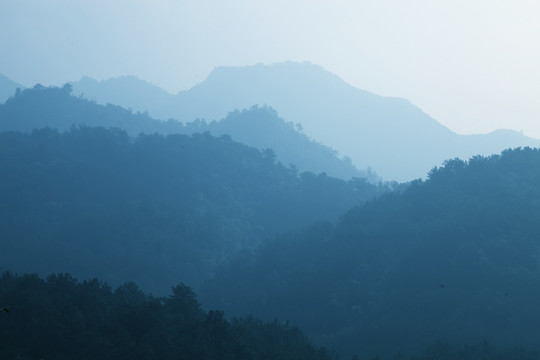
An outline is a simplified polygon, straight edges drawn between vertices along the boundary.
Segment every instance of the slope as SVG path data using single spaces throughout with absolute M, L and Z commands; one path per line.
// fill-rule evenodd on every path
M 166 110 L 170 101 L 175 97 L 164 90 L 156 86 L 141 80 L 134 76 L 123 76 L 100 81 L 85 76 L 78 81 L 68 83 L 72 86 L 74 96 L 81 97 L 92 100 L 102 105 L 111 104 L 119 105 L 127 109 L 132 109 L 137 112 L 149 112 L 153 118 L 168 119 Z
M 235 142 L 226 136 L 216 138 L 209 134 L 179 135 L 141 135 L 133 139 L 119 129 L 80 127 L 62 133 L 51 129 L 38 130 L 31 133 L 0 132 L 0 166 L 3 175 L 0 184 L 0 262 L 5 270 L 45 273 L 67 271 L 83 278 L 98 276 L 116 285 L 128 280 L 137 281 L 145 290 L 161 294 L 173 283 L 186 282 L 194 286 L 213 273 L 215 267 L 230 260 L 242 251 L 249 251 L 265 238 L 323 219 L 337 219 L 345 210 L 387 190 L 360 180 L 346 182 L 324 175 L 301 174 L 276 162 L 272 150 L 260 151 Z M 68 114 L 57 113 L 59 119 Z
M 536 347 L 540 321 L 540 293 L 538 285 L 540 277 L 540 225 L 540 150 L 527 148 L 505 151 L 500 155 L 473 158 L 466 162 L 459 160 L 447 161 L 444 167 L 431 170 L 428 181 L 415 183 L 401 194 L 390 193 L 348 212 L 336 226 L 321 223 L 305 231 L 288 234 L 266 242 L 254 253 L 218 272 L 214 280 L 207 285 L 202 297 L 207 306 L 221 306 L 230 313 L 249 312 L 262 317 L 288 319 L 297 324 L 317 342 L 338 349 L 343 354 L 359 353 L 367 357 L 396 351 L 415 352 L 435 340 L 454 343 L 479 342 L 488 339 L 500 345 Z
M 70 85 L 66 84 L 62 88 L 37 85 L 30 89 L 25 90 L 10 99 L 0 106 L 0 131 L 22 131 L 27 132 L 37 129 L 48 127 L 64 131 L 69 129 L 75 125 L 100 126 L 121 128 L 132 136 L 136 136 L 140 133 L 162 133 L 166 134 L 180 132 L 183 126 L 176 121 L 158 121 L 153 119 L 146 113 L 134 113 L 117 105 L 109 104 L 105 106 L 98 105 L 94 102 L 77 97 L 70 96 L 72 89 Z
M 262 64 L 246 67 L 226 67 L 216 68 L 205 81 L 189 90 L 178 93 L 172 118 L 183 119 L 197 117 L 219 119 L 221 114 L 235 108 L 242 108 L 255 104 L 266 104 L 276 109 L 285 119 L 302 124 L 308 136 L 329 146 L 350 157 L 358 168 L 373 167 L 382 178 L 403 181 L 424 176 L 431 167 L 447 159 L 458 156 L 467 158 L 477 154 L 489 155 L 509 147 L 524 146 L 540 146 L 540 141 L 528 138 L 516 133 L 512 138 L 483 135 L 481 141 L 473 137 L 460 136 L 452 132 L 405 99 L 382 97 L 356 88 L 318 66 L 307 63 L 284 63 L 267 66 Z
M 300 171 L 308 171 L 316 173 L 326 173 L 331 176 L 343 179 L 364 178 L 375 184 L 382 180 L 370 169 L 360 170 L 353 166 L 349 158 L 340 159 L 336 151 L 310 139 L 304 134 L 300 124 L 286 123 L 272 108 L 254 106 L 247 110 L 230 112 L 222 121 L 213 121 L 209 123 L 205 121 L 195 121 L 186 124 L 185 128 L 187 132 L 201 132 L 208 131 L 215 136 L 229 135 L 236 141 L 262 150 L 269 148 L 275 151 L 277 159 L 284 164 L 288 164 L 295 167 Z

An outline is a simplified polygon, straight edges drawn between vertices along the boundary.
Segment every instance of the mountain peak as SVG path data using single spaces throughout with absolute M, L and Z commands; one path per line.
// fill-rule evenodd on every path
M 210 74 L 205 81 L 195 86 L 192 90 L 201 87 L 223 86 L 227 84 L 237 84 L 240 82 L 251 82 L 253 87 L 262 86 L 286 86 L 292 89 L 296 89 L 300 86 L 310 86 L 314 90 L 318 89 L 322 86 L 332 88 L 341 86 L 352 87 L 338 76 L 330 72 L 319 65 L 313 64 L 309 62 L 295 62 L 289 61 L 279 63 L 267 64 L 259 63 L 254 65 L 237 67 L 231 66 L 224 66 L 216 67 Z

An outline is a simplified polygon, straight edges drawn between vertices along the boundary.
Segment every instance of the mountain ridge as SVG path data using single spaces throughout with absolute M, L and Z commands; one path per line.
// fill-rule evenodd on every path
M 205 80 L 191 88 L 173 95 L 167 94 L 158 103 L 142 99 L 135 110 L 148 112 L 153 116 L 163 119 L 174 119 L 186 122 L 196 119 L 216 120 L 224 118 L 228 113 L 237 109 L 249 108 L 255 104 L 272 106 L 287 121 L 302 124 L 306 135 L 312 139 L 337 150 L 340 155 L 350 157 L 354 165 L 360 169 L 371 167 L 385 180 L 406 181 L 424 177 L 432 167 L 440 165 L 446 159 L 458 157 L 466 159 L 475 155 L 489 155 L 510 148 L 522 146 L 539 147 L 540 140 L 524 136 L 498 136 L 492 133 L 479 135 L 459 135 L 453 132 L 406 99 L 380 96 L 355 87 L 320 66 L 309 63 L 286 62 L 270 65 L 260 64 L 242 67 L 217 67 Z M 77 93 L 82 90 L 74 86 Z
M 245 110 L 232 112 L 219 122 L 209 122 L 198 120 L 186 123 L 174 120 L 162 121 L 151 118 L 147 113 L 134 113 L 117 105 L 101 105 L 83 98 L 70 96 L 71 85 L 67 84 L 60 88 L 37 86 L 23 91 L 10 99 L 0 107 L 0 131 L 30 131 L 36 128 L 50 127 L 64 131 L 75 125 L 118 127 L 135 137 L 140 133 L 181 134 L 189 134 L 209 132 L 216 136 L 229 135 L 236 141 L 263 150 L 270 148 L 275 152 L 277 159 L 287 166 L 294 165 L 299 172 L 310 171 L 316 173 L 324 172 L 331 176 L 347 180 L 355 177 L 366 178 L 374 184 L 381 180 L 370 170 L 358 170 L 348 158 L 340 159 L 335 150 L 309 139 L 298 124 L 287 123 L 272 108 L 255 106 Z
M 446 161 L 443 167 L 431 169 L 427 181 L 416 181 L 403 191 L 384 194 L 345 213 L 337 225 L 320 223 L 299 231 L 272 239 L 257 248 L 255 252 L 237 260 L 217 273 L 201 293 L 207 307 L 223 307 L 230 315 L 246 311 L 265 319 L 286 318 L 299 325 L 317 343 L 341 349 L 343 354 L 363 353 L 367 360 L 388 351 L 388 339 L 405 352 L 415 352 L 424 344 L 435 341 L 462 343 L 486 340 L 502 344 L 538 347 L 536 336 L 540 312 L 537 306 L 540 293 L 536 284 L 540 275 L 539 227 L 537 222 L 540 212 L 540 149 L 522 148 L 487 157 L 477 156 L 467 161 L 456 159 Z

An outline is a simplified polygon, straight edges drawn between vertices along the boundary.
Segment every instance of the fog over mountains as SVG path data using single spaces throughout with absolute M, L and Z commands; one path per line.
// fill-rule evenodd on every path
M 202 82 L 190 89 L 173 95 L 156 86 L 132 76 L 127 76 L 100 81 L 85 77 L 73 84 L 73 95 L 87 98 L 103 104 L 110 103 L 141 112 L 148 112 L 150 116 L 164 120 L 173 119 L 188 123 L 196 119 L 223 120 L 229 112 L 249 108 L 255 105 L 267 105 L 273 108 L 285 121 L 300 124 L 306 134 L 312 139 L 338 151 L 340 155 L 350 157 L 354 165 L 361 169 L 370 167 L 385 180 L 407 181 L 425 176 L 432 167 L 439 165 L 446 159 L 458 157 L 465 159 L 478 154 L 487 155 L 509 148 L 523 146 L 540 146 L 540 141 L 511 130 L 498 130 L 488 134 L 460 135 L 453 132 L 405 99 L 379 96 L 352 86 L 337 76 L 314 64 L 286 62 L 273 65 L 260 64 L 243 67 L 218 67 Z M 13 91 L 16 86 L 11 83 L 7 85 L 1 84 L 2 92 Z
M 291 165 L 300 173 L 306 171 L 317 173 L 323 173 L 346 180 L 354 178 L 364 178 L 375 184 L 381 179 L 369 169 L 360 171 L 351 162 L 349 158 L 340 159 L 336 151 L 310 139 L 303 133 L 300 125 L 284 121 L 272 108 L 255 106 L 245 110 L 231 112 L 223 120 L 209 122 L 198 120 L 185 123 L 174 120 L 162 121 L 151 118 L 147 113 L 134 113 L 120 106 L 109 104 L 105 106 L 82 98 L 71 96 L 72 88 L 67 84 L 61 88 L 37 85 L 30 89 L 23 90 L 0 106 L 0 131 L 19 131 L 26 132 L 47 127 L 64 131 L 80 125 L 118 128 L 124 130 L 132 137 L 136 137 L 140 134 L 184 134 L 189 135 L 208 132 L 215 136 L 226 135 L 241 143 L 264 151 L 270 148 L 277 160 L 287 166 Z
M 316 359 L 313 350 L 327 360 L 327 350 L 314 350 L 296 329 L 291 331 L 287 322 L 300 327 L 315 345 L 337 350 L 333 359 L 461 359 L 537 360 L 540 313 L 540 226 L 540 148 L 509 149 L 494 155 L 457 159 L 515 146 L 538 146 L 540 142 L 514 131 L 500 130 L 484 135 L 457 135 L 406 100 L 382 97 L 355 88 L 320 67 L 308 63 L 216 69 L 206 81 L 174 96 L 133 76 L 98 82 L 90 78 L 58 87 L 35 86 L 19 90 L 6 78 L 0 84 L 12 96 L 0 104 L 0 269 L 0 317 L 12 312 L 13 323 L 4 327 L 4 337 L 13 337 L 7 359 L 56 358 L 121 358 L 162 359 L 184 357 L 196 359 Z M 356 169 L 355 165 L 370 165 L 387 179 L 407 180 L 417 176 L 427 178 L 404 183 L 381 182 L 375 173 Z M 254 315 L 244 322 L 225 318 L 222 311 L 231 316 Z M 188 285 L 202 296 L 200 305 Z M 170 297 L 161 296 L 178 283 Z M 183 321 L 197 313 L 195 321 Z
M 81 94 L 102 103 L 113 103 L 140 111 L 148 111 L 151 116 L 163 119 L 173 118 L 182 121 L 191 121 L 197 118 L 212 120 L 222 119 L 231 111 L 250 107 L 255 104 L 271 106 L 287 121 L 301 124 L 311 138 L 335 149 L 342 155 L 349 156 L 358 168 L 372 167 L 383 179 L 404 181 L 425 176 L 432 167 L 440 164 L 446 159 L 458 157 L 466 159 L 477 154 L 487 155 L 498 152 L 510 147 L 527 146 L 539 146 L 540 142 L 511 130 L 499 130 L 492 133 L 479 135 L 457 135 L 405 99 L 379 96 L 352 86 L 316 64 L 287 62 L 273 65 L 258 65 L 242 67 L 218 67 L 201 83 L 188 90 L 172 95 L 154 86 L 132 77 L 125 77 L 98 82 L 87 78 L 73 84 L 75 94 Z
M 540 41 L 540 1 L 312 1 L 139 0 L 135 1 L 0 0 L 0 317 L 0 360 L 540 360 Z

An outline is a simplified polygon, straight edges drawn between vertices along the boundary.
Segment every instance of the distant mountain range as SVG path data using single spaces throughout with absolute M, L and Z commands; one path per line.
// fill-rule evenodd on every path
M 338 150 L 340 154 L 349 156 L 358 168 L 371 167 L 385 179 L 406 180 L 425 176 L 430 169 L 448 159 L 458 157 L 466 159 L 477 154 L 489 155 L 510 147 L 529 146 L 540 146 L 540 141 L 510 130 L 501 130 L 485 135 L 457 135 L 405 99 L 378 96 L 350 85 L 337 76 L 316 65 L 308 63 L 296 63 L 288 62 L 269 66 L 260 64 L 246 67 L 220 67 L 215 69 L 206 80 L 190 89 L 174 95 L 160 92 L 158 88 L 132 78 L 113 79 L 88 86 L 89 80 L 73 83 L 75 93 L 83 93 L 99 102 L 112 102 L 141 111 L 147 110 L 151 115 L 164 119 L 172 118 L 183 121 L 191 121 L 197 118 L 212 120 L 224 118 L 228 112 L 249 107 L 255 104 L 272 106 L 287 121 L 302 124 L 306 134 L 317 141 Z M 131 94 L 129 99 L 121 99 L 119 95 L 113 96 L 108 94 Z
M 122 77 L 98 82 L 88 77 L 72 83 L 75 96 L 82 95 L 99 103 L 111 103 L 142 112 L 147 111 L 153 117 L 161 119 L 175 119 L 186 123 L 196 119 L 217 120 L 225 118 L 230 111 L 248 108 L 254 105 L 267 105 L 275 109 L 287 122 L 300 123 L 306 135 L 318 142 L 337 150 L 339 154 L 349 156 L 358 168 L 371 167 L 386 180 L 404 181 L 425 176 L 430 169 L 448 159 L 459 157 L 465 159 L 478 154 L 487 155 L 499 152 L 507 148 L 525 146 L 540 147 L 540 140 L 533 139 L 511 130 L 499 130 L 492 133 L 480 135 L 457 135 L 405 99 L 379 96 L 352 86 L 316 64 L 287 62 L 273 65 L 258 65 L 242 67 L 218 67 L 204 81 L 190 89 L 174 95 L 134 77 Z
M 299 172 L 307 171 L 321 173 L 347 180 L 355 177 L 368 179 L 371 183 L 377 183 L 380 179 L 372 172 L 358 170 L 348 158 L 340 159 L 334 150 L 311 140 L 302 132 L 298 125 L 287 123 L 271 108 L 255 106 L 247 110 L 231 112 L 225 119 L 218 122 L 195 121 L 184 124 L 175 120 L 163 121 L 153 119 L 146 113 L 134 113 L 117 105 L 103 105 L 70 95 L 71 88 L 69 84 L 62 88 L 37 86 L 23 91 L 0 106 L 0 131 L 21 131 L 26 132 L 40 128 L 48 127 L 65 131 L 76 125 L 111 127 L 123 129 L 135 138 L 139 133 L 154 134 L 190 134 L 208 132 L 216 136 L 230 135 L 234 140 L 261 150 L 272 149 L 277 159 L 286 166 L 294 165 Z M 110 91 L 111 97 L 116 92 Z

